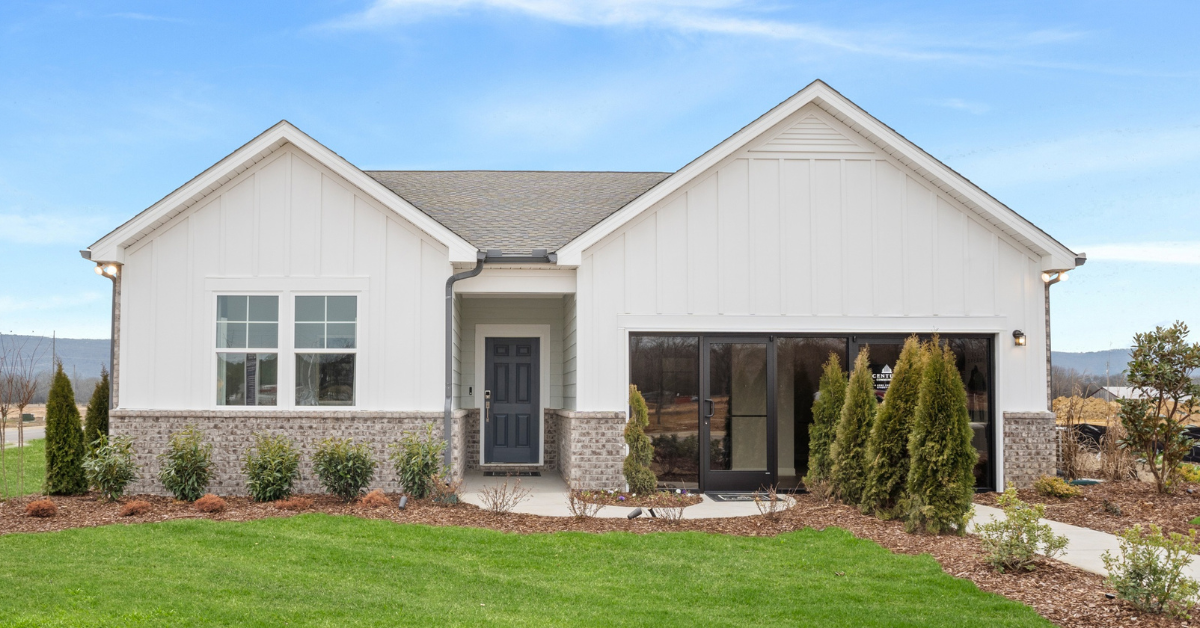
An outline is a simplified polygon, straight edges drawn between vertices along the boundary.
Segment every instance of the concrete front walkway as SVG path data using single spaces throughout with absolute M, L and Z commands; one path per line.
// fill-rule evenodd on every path
M 32 440 L 45 438 L 45 426 L 38 427 L 28 427 L 24 428 L 24 441 L 27 443 Z M 15 447 L 17 442 L 18 432 L 18 428 L 5 428 L 5 445 L 11 447 Z
M 1104 568 L 1102 554 L 1108 550 L 1115 556 L 1119 556 L 1119 540 L 1115 535 L 1050 520 L 1044 520 L 1051 528 L 1055 534 L 1066 536 L 1069 541 L 1065 551 L 1057 557 L 1057 560 L 1106 577 L 1108 573 Z M 1003 510 L 993 507 L 975 504 L 975 515 L 968 529 L 973 531 L 975 525 L 990 522 L 1004 517 Z M 1187 571 L 1189 577 L 1200 580 L 1200 564 L 1195 556 Z
M 571 517 L 567 501 L 568 486 L 557 472 L 545 472 L 541 477 L 488 477 L 478 470 L 472 470 L 465 475 L 460 494 L 463 501 L 482 507 L 480 491 L 486 487 L 499 485 L 508 480 L 510 488 L 519 480 L 521 489 L 529 489 L 529 497 L 514 508 L 513 512 L 546 516 Z M 753 502 L 718 502 L 702 495 L 704 502 L 685 508 L 683 518 L 690 519 L 722 518 L 758 515 L 759 511 Z M 596 516 L 602 518 L 623 518 L 633 511 L 633 507 L 606 506 Z M 650 514 L 643 508 L 644 516 Z

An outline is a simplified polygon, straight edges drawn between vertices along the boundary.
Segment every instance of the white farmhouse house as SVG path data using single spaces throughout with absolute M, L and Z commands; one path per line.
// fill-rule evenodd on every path
M 988 489 L 1054 472 L 1053 418 L 1046 410 L 1049 283 L 1086 260 L 818 80 L 674 173 L 618 172 L 362 171 L 285 121 L 277 124 L 81 252 L 114 282 L 112 432 L 133 435 L 146 470 L 138 490 L 159 491 L 156 457 L 174 430 L 197 424 L 215 446 L 217 492 L 244 493 L 239 463 L 255 431 L 286 433 L 306 452 L 328 435 L 370 442 L 382 461 L 388 444 L 426 425 L 448 439 L 451 469 L 553 472 L 582 487 L 620 486 L 629 383 L 637 384 L 649 403 L 656 471 L 664 485 L 709 490 L 752 490 L 767 484 L 796 488 L 806 469 L 812 400 L 822 364 L 832 352 L 845 364 L 868 349 L 881 395 L 905 336 L 939 334 L 957 354 L 980 456 L 978 486 Z M 380 464 L 376 486 L 398 487 L 389 464 Z M 317 489 L 306 465 L 301 490 Z

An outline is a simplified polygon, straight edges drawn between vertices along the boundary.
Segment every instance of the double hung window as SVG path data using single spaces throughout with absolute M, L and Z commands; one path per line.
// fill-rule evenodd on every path
M 295 379 L 296 385 L 295 406 L 349 406 L 355 404 L 355 375 L 357 347 L 357 296 L 295 296 Z
M 277 296 L 221 295 L 217 300 L 216 344 L 217 360 L 217 404 L 240 406 L 276 406 L 278 401 L 278 345 L 279 309 Z

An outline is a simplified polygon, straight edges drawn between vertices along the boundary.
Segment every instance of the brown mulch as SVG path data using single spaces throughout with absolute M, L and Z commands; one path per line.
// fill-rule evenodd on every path
M 659 491 L 649 495 L 635 495 L 629 492 L 589 491 L 582 491 L 583 500 L 590 503 L 619 507 L 684 507 L 698 504 L 704 501 L 700 495 L 691 493 L 683 494 Z
M 980 560 L 981 546 L 977 537 L 911 535 L 904 532 L 901 522 L 883 521 L 860 514 L 855 508 L 826 502 L 812 495 L 799 494 L 794 507 L 772 519 L 759 516 L 737 518 L 684 520 L 675 522 L 647 518 L 581 519 L 516 514 L 496 515 L 465 504 L 450 507 L 436 506 L 425 500 L 410 500 L 406 509 L 386 508 L 372 509 L 357 503 L 347 504 L 330 495 L 310 495 L 312 512 L 439 526 L 449 525 L 492 529 L 510 533 L 569 531 L 597 532 L 618 531 L 641 533 L 691 530 L 745 536 L 768 536 L 804 528 L 840 527 L 861 538 L 872 540 L 897 553 L 932 555 L 949 575 L 973 581 L 979 588 L 1026 604 L 1057 625 L 1072 628 L 1120 626 L 1189 626 L 1187 621 L 1140 613 L 1122 602 L 1105 598 L 1108 589 L 1100 577 L 1057 561 L 1043 561 L 1034 572 L 998 574 Z M 19 498 L 0 503 L 0 535 L 22 532 L 41 532 L 91 526 L 158 522 L 173 519 L 205 518 L 218 521 L 245 521 L 271 517 L 289 517 L 300 513 L 280 509 L 273 503 L 257 503 L 243 497 L 229 497 L 224 512 L 207 515 L 196 511 L 193 505 L 155 496 L 136 496 L 152 505 L 145 515 L 120 518 L 121 504 L 101 502 L 93 495 L 79 497 L 53 497 L 59 515 L 44 519 L 24 516 L 25 505 L 38 497 Z
M 1079 487 L 1081 496 L 1064 499 L 1041 496 L 1031 489 L 1019 489 L 1019 498 L 1029 503 L 1037 503 L 1046 505 L 1046 519 L 1114 534 L 1118 534 L 1135 524 L 1156 524 L 1166 532 L 1177 532 L 1185 534 L 1196 528 L 1187 522 L 1200 515 L 1200 486 L 1189 484 L 1177 487 L 1174 493 L 1159 495 L 1152 483 L 1131 481 L 1114 483 L 1108 482 Z M 983 493 L 976 496 L 975 503 L 997 506 L 998 493 Z M 1104 507 L 1106 502 L 1119 507 L 1121 514 L 1117 515 Z M 1189 495 L 1188 489 L 1195 491 Z

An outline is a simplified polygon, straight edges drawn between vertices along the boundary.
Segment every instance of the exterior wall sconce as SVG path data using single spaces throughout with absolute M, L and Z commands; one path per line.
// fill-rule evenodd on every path
M 1027 338 L 1025 334 L 1022 330 L 1014 330 L 1012 335 L 1014 340 L 1014 346 L 1026 346 L 1027 342 Z

